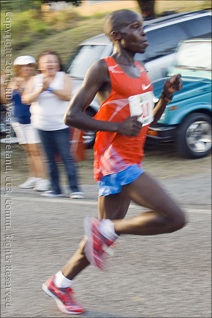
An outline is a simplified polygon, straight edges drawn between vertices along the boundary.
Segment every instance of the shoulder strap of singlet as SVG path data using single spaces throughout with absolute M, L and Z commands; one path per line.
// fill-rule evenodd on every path
M 105 57 L 104 59 L 108 66 L 112 66 L 117 65 L 117 63 L 113 57 L 111 56 L 107 56 L 109 57 Z
M 113 66 L 117 65 L 117 63 L 113 57 L 111 56 L 109 56 L 103 59 L 106 61 L 106 62 L 108 66 Z M 138 61 L 135 61 L 136 66 L 138 67 L 141 72 L 144 71 L 145 71 L 145 69 L 143 65 Z

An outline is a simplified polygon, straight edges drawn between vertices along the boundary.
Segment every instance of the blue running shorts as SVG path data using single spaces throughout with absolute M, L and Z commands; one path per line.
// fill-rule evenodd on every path
M 103 177 L 99 183 L 99 196 L 107 196 L 112 194 L 116 194 L 120 192 L 121 192 L 122 186 L 126 185 L 133 182 L 135 180 L 144 172 L 144 170 L 140 165 L 136 164 L 135 164 L 131 166 L 130 166 L 124 170 L 117 173 L 111 174 Z

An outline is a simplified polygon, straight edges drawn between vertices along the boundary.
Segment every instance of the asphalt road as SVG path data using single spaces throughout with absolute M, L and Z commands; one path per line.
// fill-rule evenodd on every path
M 119 239 L 114 255 L 109 261 L 109 270 L 103 273 L 92 267 L 86 268 L 75 280 L 74 287 L 77 299 L 84 305 L 87 310 L 81 317 L 105 317 L 118 318 L 139 317 L 166 318 L 184 317 L 191 318 L 196 317 L 211 318 L 211 178 L 209 174 L 199 172 L 195 175 L 176 178 L 167 178 L 160 181 L 172 194 L 184 208 L 189 218 L 189 224 L 182 230 L 171 234 L 147 237 L 124 236 Z M 72 200 L 67 198 L 53 199 L 45 198 L 32 190 L 22 190 L 16 187 L 11 189 L 8 183 L 6 188 L 2 188 L 1 231 L 2 235 L 1 296 L 1 317 L 66 317 L 70 316 L 59 312 L 53 299 L 44 294 L 41 288 L 42 283 L 51 275 L 57 272 L 66 262 L 75 250 L 83 234 L 83 218 L 87 215 L 96 216 L 97 208 L 97 185 L 82 185 L 86 196 L 84 200 Z M 128 217 L 137 214 L 140 209 L 136 206 L 132 205 L 129 210 Z

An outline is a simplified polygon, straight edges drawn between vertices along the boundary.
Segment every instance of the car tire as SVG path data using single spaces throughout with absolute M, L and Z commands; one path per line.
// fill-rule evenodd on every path
M 192 113 L 180 124 L 178 128 L 177 139 L 177 148 L 178 152 L 182 157 L 192 159 L 196 159 L 204 157 L 208 155 L 211 151 L 211 120 L 209 115 L 201 113 Z

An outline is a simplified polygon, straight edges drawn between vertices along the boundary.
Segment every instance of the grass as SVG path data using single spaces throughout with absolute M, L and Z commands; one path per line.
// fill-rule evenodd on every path
M 50 15 L 51 19 L 41 18 L 35 10 L 31 10 L 21 13 L 15 13 L 11 17 L 11 21 L 8 25 L 9 29 L 4 28 L 5 18 L 3 11 L 1 15 L 2 45 L 1 44 L 2 67 L 4 64 L 4 58 L 6 51 L 6 36 L 9 36 L 9 42 L 11 43 L 12 51 L 12 61 L 19 55 L 32 55 L 36 58 L 40 52 L 45 49 L 56 50 L 61 55 L 63 62 L 66 62 L 68 58 L 73 52 L 76 46 L 84 39 L 102 32 L 103 19 L 81 18 L 75 14 L 66 14 L 63 18 L 63 14 L 59 11 L 57 16 L 53 15 Z
M 37 57 L 40 52 L 44 50 L 54 50 L 60 53 L 61 58 L 64 64 L 67 62 L 70 57 L 74 52 L 76 47 L 80 43 L 84 40 L 90 37 L 98 34 L 102 32 L 103 19 L 89 19 L 89 28 L 88 23 L 83 21 L 79 22 L 77 27 L 54 34 L 42 39 L 37 40 L 37 45 L 33 44 L 28 46 L 27 48 L 23 48 L 15 52 L 14 56 L 25 55 L 31 55 Z

